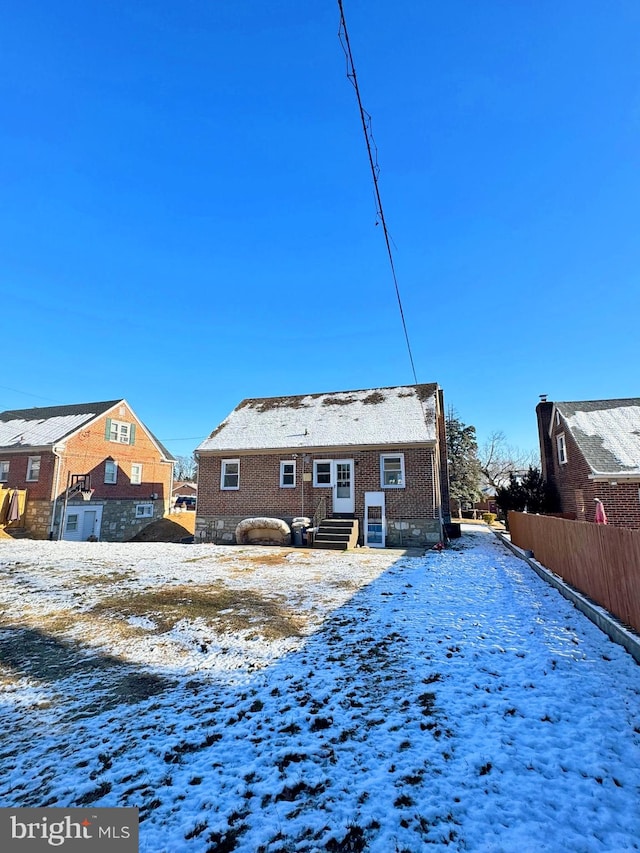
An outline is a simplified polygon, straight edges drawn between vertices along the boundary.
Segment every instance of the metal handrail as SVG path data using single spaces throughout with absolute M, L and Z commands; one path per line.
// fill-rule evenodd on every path
M 317 506 L 313 516 L 312 523 L 312 528 L 317 528 L 322 521 L 327 517 L 327 504 L 326 497 L 323 496 L 320 500 Z

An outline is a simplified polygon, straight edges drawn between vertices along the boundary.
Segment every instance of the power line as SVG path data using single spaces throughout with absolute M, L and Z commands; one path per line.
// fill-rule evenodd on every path
M 371 123 L 371 117 L 363 107 L 347 29 L 342 0 L 337 0 L 340 12 L 340 24 L 338 36 L 347 61 L 347 77 L 351 82 L 355 90 L 367 149 L 369 162 L 373 180 L 378 219 L 382 226 L 393 280 L 412 371 L 415 384 L 418 384 L 417 376 L 400 293 L 391 246 L 391 242 L 387 226 L 378 183 L 379 169 L 377 158 L 377 147 L 373 138 Z

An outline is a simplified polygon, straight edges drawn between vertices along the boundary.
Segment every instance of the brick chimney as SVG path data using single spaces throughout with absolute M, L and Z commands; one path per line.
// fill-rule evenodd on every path
M 541 393 L 539 402 L 536 408 L 540 449 L 541 466 L 543 479 L 547 482 L 554 482 L 554 471 L 553 444 L 549 432 L 554 403 L 546 400 L 548 395 Z

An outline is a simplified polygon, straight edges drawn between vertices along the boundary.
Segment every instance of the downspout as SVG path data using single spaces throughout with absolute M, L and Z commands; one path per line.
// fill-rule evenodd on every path
M 168 500 L 165 506 L 163 513 L 163 517 L 166 515 L 171 514 L 172 508 L 173 495 L 174 481 L 174 477 L 175 461 L 170 462 L 171 467 L 169 491 Z
M 439 541 L 444 543 L 444 527 L 442 513 L 442 503 L 440 473 L 439 460 L 436 454 L 435 448 L 432 448 L 432 461 L 433 483 L 433 498 L 434 516 L 435 518 L 436 500 L 437 501 L 439 528 Z M 437 486 L 436 483 L 436 476 L 437 478 Z
M 53 444 L 52 451 L 56 461 L 55 465 L 56 469 L 54 490 L 52 512 L 50 523 L 49 536 L 49 540 L 53 540 L 53 534 L 55 523 L 55 519 L 58 500 L 58 495 L 60 478 L 60 474 L 62 466 L 62 456 L 59 455 L 57 447 Z

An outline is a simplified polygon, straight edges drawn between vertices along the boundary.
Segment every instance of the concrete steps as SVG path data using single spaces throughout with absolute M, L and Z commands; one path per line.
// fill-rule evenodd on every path
M 313 546 L 315 548 L 338 550 L 344 550 L 355 547 L 357 543 L 359 534 L 359 524 L 357 519 L 353 518 L 340 518 L 332 517 L 322 521 L 314 537 Z

